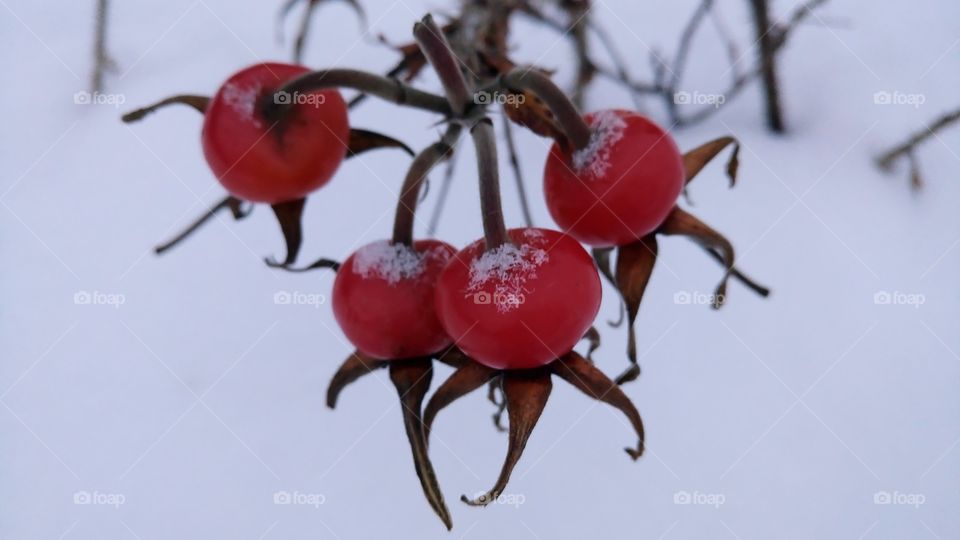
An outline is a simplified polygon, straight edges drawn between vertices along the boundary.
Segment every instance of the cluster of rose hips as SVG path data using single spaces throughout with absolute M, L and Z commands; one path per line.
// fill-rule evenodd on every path
M 181 95 L 127 115 L 124 120 L 136 120 L 158 107 L 173 103 L 189 104 L 204 113 L 202 145 L 208 165 L 230 195 L 227 206 L 240 218 L 240 201 L 271 204 L 281 221 L 288 243 L 287 258 L 274 266 L 292 269 L 299 243 L 299 219 L 305 197 L 329 182 L 344 158 L 377 146 L 404 146 L 388 137 L 350 127 L 347 105 L 337 88 L 351 88 L 398 103 L 445 115 L 447 129 L 442 139 L 416 155 L 403 184 L 392 237 L 360 247 L 342 263 L 314 264 L 336 268 L 332 297 L 333 312 L 345 336 L 357 349 L 337 371 L 327 395 L 331 408 L 345 385 L 378 368 L 387 367 L 400 396 L 416 469 L 428 501 L 449 528 L 452 523 L 426 452 L 429 430 L 439 410 L 466 393 L 493 382 L 502 390 L 510 427 L 508 456 L 494 489 L 467 504 L 486 505 L 501 494 L 550 393 L 552 374 L 624 412 L 640 442 L 626 451 L 635 459 L 644 452 L 643 427 L 639 413 L 617 384 L 636 377 L 635 367 L 614 382 L 573 349 L 581 339 L 597 335 L 592 326 L 601 304 L 601 273 L 614 282 L 627 306 L 631 328 L 656 255 L 656 234 L 686 234 L 699 242 L 726 266 L 727 274 L 753 284 L 733 269 L 733 249 L 718 234 L 675 206 L 688 180 L 733 139 L 719 139 L 683 156 L 669 134 L 639 113 L 611 109 L 581 116 L 543 73 L 516 68 L 496 78 L 489 87 L 509 92 L 529 92 L 547 106 L 560 134 L 545 160 L 544 193 L 549 211 L 561 230 L 505 227 L 500 207 L 495 144 L 485 106 L 467 101 L 471 92 L 441 32 L 428 16 L 413 29 L 418 43 L 443 82 L 446 97 L 423 92 L 398 81 L 352 70 L 310 71 L 300 66 L 272 63 L 254 65 L 232 75 L 211 99 Z M 485 236 L 460 250 L 438 239 L 413 239 L 413 218 L 423 182 L 431 168 L 449 156 L 464 130 L 469 130 L 477 150 Z M 457 368 L 423 407 L 435 360 Z M 609 268 L 609 252 L 618 249 L 616 273 Z M 593 257 L 580 243 L 594 247 Z

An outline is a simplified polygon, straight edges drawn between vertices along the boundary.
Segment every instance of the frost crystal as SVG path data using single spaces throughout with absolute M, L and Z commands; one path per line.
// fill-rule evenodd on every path
M 572 163 L 574 171 L 582 177 L 600 178 L 609 170 L 613 147 L 622 137 L 627 124 L 624 120 L 613 111 L 603 111 L 594 115 L 591 119 L 590 125 L 592 132 L 589 143 L 585 148 L 575 151 L 572 156 Z
M 359 249 L 354 256 L 353 271 L 365 278 L 375 277 L 383 279 L 393 285 L 404 279 L 413 279 L 419 277 L 424 269 L 424 263 L 426 259 L 440 256 L 445 252 L 441 246 L 422 253 L 418 253 L 408 246 L 398 243 L 394 244 L 385 240 L 370 244 Z
M 224 86 L 222 95 L 224 102 L 240 115 L 244 119 L 252 121 L 258 128 L 261 124 L 256 120 L 255 107 L 257 99 L 261 91 L 261 87 L 258 83 L 248 86 L 241 86 L 233 83 L 229 83 Z
M 525 301 L 525 293 L 531 292 L 526 288 L 527 281 L 536 277 L 536 270 L 549 260 L 549 254 L 542 247 L 544 241 L 542 232 L 531 229 L 524 232 L 524 237 L 531 242 L 518 247 L 512 244 L 506 244 L 485 253 L 471 263 L 470 270 L 470 279 L 467 289 L 468 294 L 472 294 L 475 302 L 483 304 L 494 304 L 500 312 L 512 311 Z M 481 291 L 482 286 L 492 282 L 493 288 L 492 298 L 486 291 Z

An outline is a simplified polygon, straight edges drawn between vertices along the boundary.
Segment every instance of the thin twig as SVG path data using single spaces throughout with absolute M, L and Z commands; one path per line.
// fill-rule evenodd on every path
M 94 67 L 92 72 L 91 85 L 91 92 L 95 93 L 100 92 L 103 88 L 103 81 L 106 71 L 110 70 L 112 66 L 112 62 L 108 56 L 106 43 L 107 39 L 107 28 L 109 4 L 108 0 L 97 0 L 94 52 Z
M 526 227 L 533 227 L 533 222 L 526 191 L 511 124 L 509 118 L 503 117 L 503 123 L 504 137 L 507 147 L 510 164 L 513 171 L 520 204 Z
M 441 161 L 449 157 L 461 133 L 462 129 L 460 125 L 452 123 L 448 127 L 441 140 L 428 147 L 416 156 L 410 167 L 403 184 L 397 206 L 394 224 L 393 241 L 410 246 L 413 244 L 415 215 L 421 188 L 429 172 Z
M 455 170 L 455 166 L 458 155 L 455 148 L 453 153 L 446 163 L 446 167 L 440 188 L 427 229 L 427 236 L 432 237 L 437 231 L 442 211 L 445 206 L 451 188 Z

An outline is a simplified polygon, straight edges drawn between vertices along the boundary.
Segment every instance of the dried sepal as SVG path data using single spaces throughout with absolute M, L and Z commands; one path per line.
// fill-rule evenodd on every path
M 714 293 L 713 309 L 719 309 L 725 301 L 727 283 L 732 274 L 735 258 L 735 253 L 732 244 L 722 235 L 691 214 L 676 206 L 661 226 L 659 232 L 666 235 L 681 235 L 689 238 L 702 246 L 716 251 L 721 257 L 725 272 Z
M 614 248 L 592 248 L 591 253 L 601 275 L 609 281 L 612 285 L 616 286 L 617 284 L 612 271 L 610 256 Z
M 509 94 L 515 99 L 509 99 L 503 107 L 508 118 L 515 123 L 525 127 L 534 133 L 566 144 L 566 138 L 548 107 L 533 93 L 529 91 L 510 91 Z
M 588 361 L 592 361 L 592 354 L 601 346 L 601 336 L 599 332 L 595 327 L 591 326 L 584 335 L 582 339 L 588 341 L 589 345 L 586 357 Z
M 635 242 L 619 247 L 617 256 L 615 277 L 617 285 L 626 307 L 628 330 L 628 339 L 627 354 L 632 366 L 616 378 L 617 384 L 622 384 L 636 379 L 641 372 L 637 361 L 636 338 L 634 325 L 645 290 L 649 282 L 656 260 L 658 252 L 658 244 L 655 234 L 650 234 Z
M 330 269 L 337 272 L 341 266 L 341 262 L 331 259 L 321 258 L 306 266 L 298 268 L 281 264 L 269 264 L 273 267 L 293 273 L 301 273 L 319 269 Z
M 487 400 L 494 405 L 496 409 L 492 416 L 492 420 L 495 428 L 498 432 L 505 432 L 506 430 L 502 423 L 503 415 L 506 410 L 506 401 L 502 386 L 502 377 L 498 376 L 488 382 Z
M 326 403 L 329 408 L 334 409 L 336 405 L 340 392 L 348 385 L 363 376 L 385 367 L 388 363 L 387 361 L 374 359 L 369 357 L 358 351 L 354 351 L 343 363 L 332 378 L 329 384 L 326 395 Z
M 130 123 L 142 120 L 145 116 L 169 105 L 180 104 L 189 106 L 201 113 L 204 114 L 210 102 L 210 98 L 205 96 L 195 95 L 175 95 L 160 101 L 152 105 L 135 110 L 125 114 L 121 118 L 124 123 Z
M 738 280 L 745 286 L 762 297 L 767 297 L 771 292 L 769 288 L 757 282 L 752 278 L 744 274 L 734 266 L 730 272 L 731 278 Z M 720 264 L 724 264 L 724 257 L 713 248 L 704 247 L 704 250 L 715 260 Z
M 280 225 L 286 246 L 286 255 L 281 263 L 271 257 L 266 259 L 266 263 L 272 267 L 289 266 L 296 261 L 302 242 L 302 216 L 306 198 L 272 204 L 271 207 Z
M 725 148 L 732 144 L 734 148 L 727 164 L 726 171 L 729 178 L 731 187 L 735 185 L 739 161 L 738 157 L 740 148 L 739 142 L 734 137 L 726 136 L 708 142 L 690 151 L 683 155 L 683 163 L 686 175 L 685 183 L 689 183 L 703 168 L 708 163 Z
M 228 209 L 235 220 L 240 220 L 248 216 L 252 211 L 252 205 L 244 208 L 244 201 L 232 196 L 227 196 L 215 205 L 210 208 L 177 236 L 166 242 L 155 247 L 154 250 L 157 255 L 160 255 L 177 245 L 191 235 L 203 225 L 211 220 L 220 212 Z
M 404 143 L 392 137 L 370 130 L 351 128 L 350 132 L 346 157 L 348 158 L 356 156 L 367 151 L 382 148 L 398 148 L 404 151 L 411 156 L 415 155 L 412 149 Z
M 625 414 L 636 432 L 639 441 L 635 448 L 628 447 L 624 450 L 635 460 L 643 454 L 645 437 L 643 423 L 640 415 L 635 406 L 620 388 L 618 384 L 611 380 L 592 363 L 575 352 L 572 352 L 549 365 L 555 374 L 585 394 L 596 399 L 611 405 Z
M 455 370 L 453 374 L 443 382 L 430 399 L 424 409 L 423 420 L 425 432 L 428 438 L 434 420 L 439 411 L 465 395 L 481 387 L 498 375 L 497 371 L 470 360 Z
M 405 429 L 409 440 L 416 472 L 427 501 L 449 530 L 452 528 L 452 521 L 441 492 L 431 463 L 429 459 L 421 414 L 422 402 L 429 388 L 432 375 L 432 360 L 428 358 L 397 360 L 391 362 L 389 370 L 391 380 L 396 388 L 400 399 Z
M 493 488 L 479 497 L 471 499 L 462 494 L 461 501 L 472 506 L 485 506 L 496 500 L 506 487 L 513 469 L 521 456 L 531 433 L 540 417 L 552 390 L 552 384 L 549 367 L 525 370 L 505 371 L 503 375 L 503 389 L 507 405 L 509 424 L 508 448 L 506 457 L 498 478 Z

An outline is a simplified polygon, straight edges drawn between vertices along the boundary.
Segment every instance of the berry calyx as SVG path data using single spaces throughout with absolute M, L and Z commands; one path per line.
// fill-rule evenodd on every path
M 435 240 L 419 240 L 411 246 L 384 240 L 366 245 L 350 255 L 338 271 L 333 287 L 332 301 L 335 318 L 348 339 L 359 351 L 375 359 L 390 360 L 428 356 L 448 347 L 452 342 L 438 320 L 434 307 L 434 291 L 438 276 L 456 252 L 451 245 Z
M 626 110 L 605 110 L 586 115 L 585 119 L 592 131 L 589 143 L 579 150 L 570 151 L 555 143 L 552 147 L 545 166 L 544 185 L 547 206 L 556 223 L 566 232 L 586 244 L 601 247 L 622 245 L 636 241 L 657 228 L 673 208 L 684 186 L 684 169 L 681 155 L 670 134 L 642 115 Z
M 331 89 L 300 95 L 276 92 L 284 83 L 308 72 L 305 67 L 278 63 L 264 63 L 251 66 L 234 74 L 220 87 L 206 109 L 202 137 L 205 158 L 219 181 L 231 194 L 241 199 L 273 204 L 302 198 L 327 183 L 336 171 L 346 154 L 349 129 L 346 104 L 338 90 Z M 293 105 L 281 123 L 264 118 L 262 103 L 275 101 Z
M 508 230 L 509 242 L 485 252 L 485 240 L 478 240 L 457 253 L 440 276 L 436 294 L 437 313 L 443 326 L 461 350 L 479 363 L 495 369 L 524 369 L 542 366 L 569 352 L 591 326 L 600 306 L 601 290 L 598 274 L 590 256 L 573 238 L 553 230 L 533 228 L 521 228 Z

